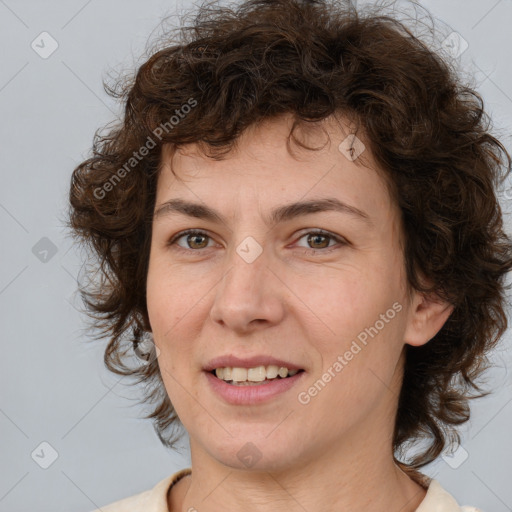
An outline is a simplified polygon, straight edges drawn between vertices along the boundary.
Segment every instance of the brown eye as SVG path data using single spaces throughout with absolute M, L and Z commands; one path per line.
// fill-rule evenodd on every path
M 188 250 L 199 250 L 208 247 L 208 243 L 210 238 L 207 234 L 201 231 L 192 230 L 188 230 L 177 235 L 170 241 L 168 245 L 177 245 L 179 249 Z M 182 239 L 185 240 L 185 244 L 183 245 L 177 242 Z
M 199 249 L 203 248 L 208 245 L 207 244 L 207 240 L 205 244 L 205 240 L 207 239 L 207 236 L 200 234 L 190 234 L 189 236 L 188 234 L 186 239 L 191 248 Z
M 316 246 L 312 247 L 312 248 L 316 249 L 328 247 L 329 243 L 329 239 L 330 237 L 325 235 L 319 234 L 310 234 L 307 239 L 307 240 L 309 244 L 313 244 Z M 323 238 L 323 243 L 322 241 Z
M 330 233 L 316 230 L 318 231 L 311 231 L 301 236 L 299 240 L 306 239 L 307 247 L 300 245 L 298 246 L 310 250 L 309 252 L 313 251 L 318 251 L 319 254 L 324 253 L 328 253 L 341 247 L 349 244 L 345 239 Z M 331 242 L 335 242 L 332 245 Z

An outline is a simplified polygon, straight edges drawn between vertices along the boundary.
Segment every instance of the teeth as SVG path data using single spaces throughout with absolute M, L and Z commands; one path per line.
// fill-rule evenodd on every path
M 260 366 L 252 368 L 226 367 L 216 369 L 215 373 L 218 378 L 226 381 L 243 382 L 247 381 L 252 382 L 261 382 L 267 379 L 267 380 L 274 379 L 278 377 L 285 378 L 288 376 L 292 376 L 298 373 L 298 370 L 289 370 L 285 367 L 279 367 L 276 365 L 269 365 L 268 367 Z
M 265 380 L 266 376 L 266 370 L 265 366 L 258 366 L 260 367 L 252 368 L 248 369 L 247 374 L 247 380 L 253 382 L 260 382 Z
M 268 379 L 272 379 L 277 377 L 278 375 L 278 367 L 275 365 L 269 365 L 266 369 L 266 376 Z
M 248 372 L 246 368 L 232 368 L 232 371 L 231 380 L 238 382 L 246 381 L 247 380 Z

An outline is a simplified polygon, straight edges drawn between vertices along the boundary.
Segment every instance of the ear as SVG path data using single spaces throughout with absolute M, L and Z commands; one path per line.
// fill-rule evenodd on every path
M 444 301 L 434 294 L 430 294 L 414 291 L 410 309 L 408 322 L 404 336 L 404 343 L 414 346 L 420 346 L 425 344 L 435 336 L 441 329 L 453 311 L 453 305 Z

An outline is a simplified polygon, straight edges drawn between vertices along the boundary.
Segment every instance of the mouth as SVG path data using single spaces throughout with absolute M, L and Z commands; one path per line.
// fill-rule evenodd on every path
M 219 356 L 206 363 L 203 367 L 203 374 L 206 378 L 206 383 L 210 391 L 223 402 L 232 405 L 239 405 L 244 406 L 268 403 L 272 400 L 289 399 L 291 390 L 299 385 L 299 382 L 303 381 L 308 369 L 301 364 L 266 354 L 254 355 L 250 357 L 239 357 L 232 353 Z M 287 391 L 289 396 L 285 399 Z
M 300 373 L 304 373 L 304 369 L 289 369 L 283 366 L 271 365 L 266 366 L 259 366 L 251 368 L 235 367 L 222 367 L 214 369 L 208 372 L 222 382 L 234 386 L 259 386 L 269 384 L 276 381 L 289 379 Z
M 297 387 L 303 379 L 306 372 L 304 369 L 293 369 L 289 370 L 285 367 L 270 365 L 272 367 L 265 366 L 249 368 L 237 367 L 223 367 L 212 370 L 205 369 L 203 373 L 206 377 L 206 382 L 212 392 L 225 403 L 237 406 L 254 406 L 267 403 L 273 400 L 283 399 L 290 400 L 290 394 L 286 398 L 286 393 Z

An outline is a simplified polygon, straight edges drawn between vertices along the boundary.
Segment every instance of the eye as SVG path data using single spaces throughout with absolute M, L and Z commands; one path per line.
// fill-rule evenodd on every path
M 176 246 L 179 250 L 199 252 L 197 250 L 208 248 L 208 241 L 212 239 L 206 232 L 194 229 L 190 229 L 179 233 L 172 238 L 168 243 L 169 246 Z M 328 253 L 340 247 L 333 247 L 329 245 L 331 241 L 343 245 L 348 245 L 348 242 L 343 238 L 322 230 L 313 230 L 302 235 L 299 240 L 307 237 L 307 243 L 316 245 L 313 247 L 309 247 L 310 251 L 305 251 L 308 253 Z M 185 240 L 185 246 L 178 243 L 181 239 Z
M 168 242 L 168 246 L 177 245 L 180 250 L 192 250 L 203 249 L 207 247 L 209 238 L 211 241 L 211 237 L 205 232 L 192 229 L 190 229 L 177 234 Z M 186 246 L 181 245 L 176 242 L 184 237 Z
M 313 230 L 315 231 L 310 231 L 301 236 L 299 239 L 300 240 L 307 237 L 306 243 L 316 245 L 313 247 L 309 247 L 313 252 L 313 253 L 317 252 L 328 253 L 340 247 L 329 248 L 329 241 L 333 241 L 339 244 L 343 245 L 347 245 L 349 243 L 347 241 L 340 237 L 325 231 L 321 230 Z

